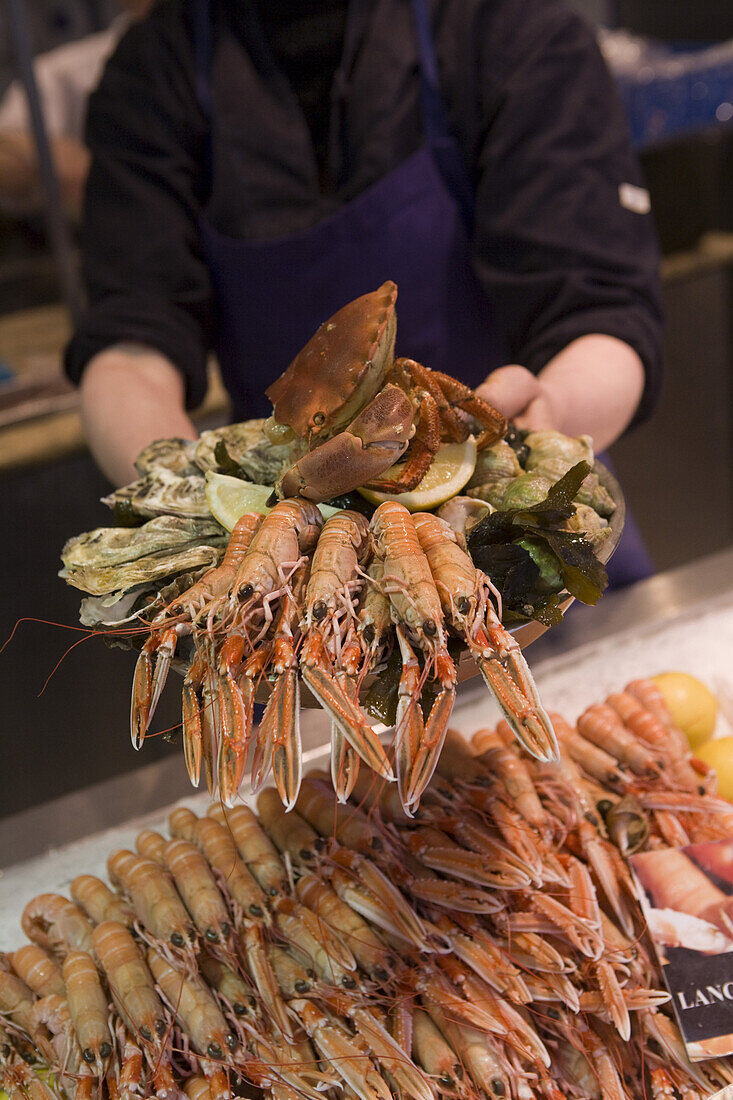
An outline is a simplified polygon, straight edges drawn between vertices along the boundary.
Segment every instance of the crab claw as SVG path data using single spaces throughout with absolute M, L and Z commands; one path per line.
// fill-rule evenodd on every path
M 387 385 L 342 432 L 304 455 L 281 479 L 280 487 L 283 497 L 303 496 L 317 502 L 331 499 L 377 478 L 394 464 L 402 456 L 415 431 L 413 405 L 407 394 L 395 385 Z

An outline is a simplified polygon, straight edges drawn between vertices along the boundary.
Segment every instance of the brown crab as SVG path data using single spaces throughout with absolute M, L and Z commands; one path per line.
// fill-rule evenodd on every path
M 392 494 L 413 490 L 427 472 L 441 441 L 464 442 L 476 421 L 482 427 L 476 444 L 481 450 L 505 435 L 506 420 L 462 382 L 408 359 L 394 359 L 397 285 L 388 280 L 377 290 L 352 301 L 323 323 L 287 369 L 266 391 L 273 405 L 273 415 L 264 428 L 272 442 L 291 440 L 302 453 L 281 478 L 277 488 L 284 497 L 302 495 L 318 503 L 361 486 Z M 410 444 L 410 451 L 397 478 L 385 479 L 381 476 L 404 454 Z

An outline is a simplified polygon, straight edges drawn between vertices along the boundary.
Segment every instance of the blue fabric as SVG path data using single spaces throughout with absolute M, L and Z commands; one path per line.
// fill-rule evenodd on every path
M 634 516 L 627 507 L 623 532 L 618 546 L 607 566 L 610 588 L 620 588 L 652 576 L 656 571 Z M 607 452 L 603 452 L 597 456 L 600 462 L 614 473 L 613 464 Z

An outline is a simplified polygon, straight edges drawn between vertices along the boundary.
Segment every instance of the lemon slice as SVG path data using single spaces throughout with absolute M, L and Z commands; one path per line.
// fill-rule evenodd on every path
M 206 475 L 206 499 L 213 517 L 228 531 L 232 531 L 239 518 L 245 513 L 252 512 L 266 514 L 272 509 L 267 503 L 273 493 L 273 487 L 247 482 L 237 478 L 210 471 Z M 327 520 L 339 510 L 327 505 L 318 505 L 323 517 Z
M 441 445 L 426 474 L 414 490 L 395 495 L 359 488 L 358 492 L 374 505 L 386 501 L 395 501 L 402 504 L 411 512 L 432 510 L 460 492 L 470 479 L 474 471 L 477 451 L 474 437 L 470 436 L 465 442 Z M 398 463 L 385 472 L 384 478 L 398 477 L 403 465 Z

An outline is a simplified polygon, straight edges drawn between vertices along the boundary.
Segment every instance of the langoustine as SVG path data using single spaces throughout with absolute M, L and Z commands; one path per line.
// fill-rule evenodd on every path
M 23 948 L 0 966 L 0 995 L 8 1052 L 0 1055 L 4 1081 L 21 1080 L 16 1051 L 33 1049 L 34 1035 L 61 1075 L 44 1083 L 27 1062 L 25 1089 L 41 1097 L 56 1094 L 58 1080 L 77 1095 L 124 1095 L 143 1089 L 163 1098 L 183 1087 L 188 1095 L 304 1097 L 397 1095 L 471 1100 L 478 1095 L 517 1098 L 674 1096 L 713 1091 L 733 1076 L 728 1059 L 690 1065 L 671 1018 L 638 908 L 623 909 L 632 926 L 624 928 L 607 875 L 617 873 L 620 896 L 625 898 L 624 864 L 600 863 L 594 845 L 621 855 L 604 823 L 623 798 L 639 797 L 635 813 L 648 819 L 639 849 L 664 845 L 653 809 L 643 810 L 643 800 L 684 795 L 681 812 L 704 860 L 711 795 L 673 789 L 667 770 L 640 776 L 621 758 L 608 788 L 577 764 L 536 762 L 503 729 L 478 732 L 473 747 L 451 732 L 443 769 L 426 788 L 411 820 L 367 769 L 344 806 L 321 775 L 306 779 L 289 814 L 272 788 L 261 791 L 258 809 L 213 807 L 207 819 L 179 809 L 170 816 L 170 831 L 197 850 L 211 869 L 192 861 L 193 892 L 174 876 L 169 882 L 185 912 L 214 889 L 221 895 L 199 927 L 199 954 L 173 948 L 167 924 L 134 902 L 133 926 L 99 921 L 110 902 L 97 884 L 93 894 L 106 902 L 91 916 L 91 954 L 76 949 L 77 923 L 57 924 L 52 935 L 59 965 L 39 947 Z M 472 911 L 461 906 L 477 889 L 465 877 L 483 866 L 486 875 L 513 868 L 517 878 L 480 886 L 493 904 Z M 182 842 L 147 832 L 139 843 L 162 860 Z M 216 912 L 226 912 L 232 927 L 206 934 Z M 75 1013 L 75 980 L 94 996 L 82 998 L 83 1019 Z M 114 1009 L 106 1033 L 100 991 Z M 60 1066 L 60 1052 L 78 1050 L 73 1059 Z M 362 804 L 359 786 L 371 792 L 371 804 Z M 34 915 L 49 905 L 46 900 L 28 907 Z M 67 908 L 54 899 L 50 910 L 65 914 Z M 29 985 L 13 972 L 15 958 Z M 556 721 L 564 745 L 567 724 Z M 664 1078 L 660 1050 L 668 1060 Z

